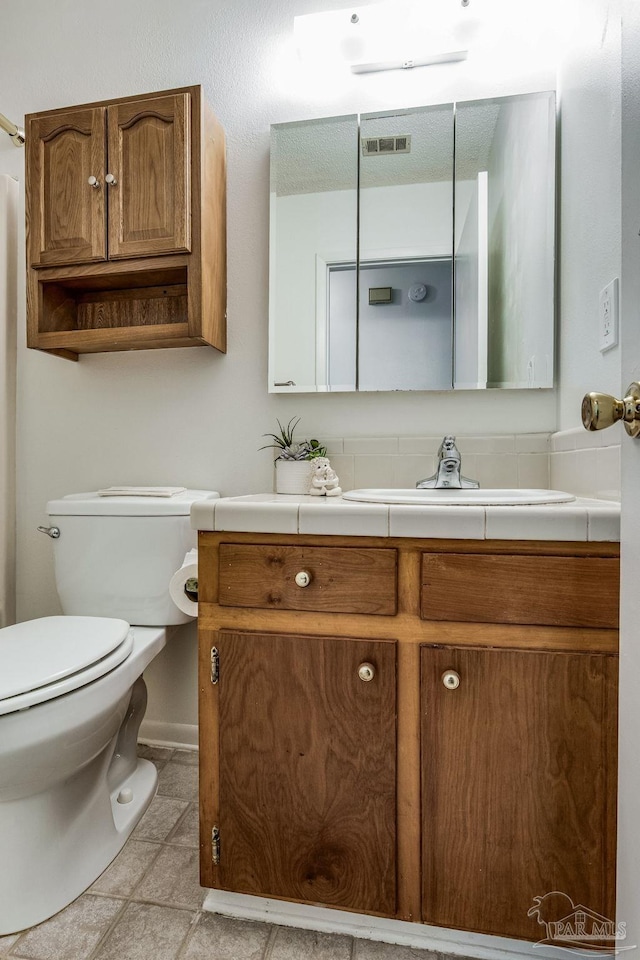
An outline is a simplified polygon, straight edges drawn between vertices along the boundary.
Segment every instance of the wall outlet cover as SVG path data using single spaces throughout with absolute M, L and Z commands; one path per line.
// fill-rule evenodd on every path
M 603 353 L 618 345 L 619 313 L 619 282 L 616 278 L 600 291 L 598 316 L 599 328 L 599 349 Z

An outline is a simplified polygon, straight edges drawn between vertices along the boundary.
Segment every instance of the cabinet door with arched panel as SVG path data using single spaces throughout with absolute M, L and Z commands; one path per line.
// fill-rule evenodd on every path
M 64 112 L 60 111 L 34 118 L 29 126 L 27 142 L 27 177 L 28 245 L 29 261 L 32 266 L 45 267 L 106 260 L 106 206 L 104 181 L 106 170 L 105 120 L 106 107 L 100 106 Z
M 190 180 L 191 156 L 190 130 L 191 98 L 187 91 L 176 94 L 109 105 L 107 122 L 108 140 L 108 159 L 107 186 L 109 209 L 109 259 L 191 252 L 191 213 Z

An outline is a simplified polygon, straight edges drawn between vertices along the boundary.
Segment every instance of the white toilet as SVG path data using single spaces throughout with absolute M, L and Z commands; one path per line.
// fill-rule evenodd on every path
M 13 933 L 43 921 L 67 905 L 94 881 L 117 854 L 154 796 L 158 777 L 153 763 L 137 758 L 135 742 L 146 705 L 146 689 L 141 673 L 166 643 L 167 627 L 189 621 L 169 597 L 169 581 L 196 540 L 189 521 L 190 505 L 197 500 L 218 498 L 217 492 L 189 490 L 172 497 L 101 497 L 94 493 L 72 495 L 47 504 L 53 540 L 56 584 L 65 616 L 43 618 L 0 629 L 0 935 Z

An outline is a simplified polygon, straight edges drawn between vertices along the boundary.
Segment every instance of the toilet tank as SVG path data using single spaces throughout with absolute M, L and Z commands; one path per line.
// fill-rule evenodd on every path
M 157 626 L 180 624 L 192 619 L 176 607 L 169 595 L 169 580 L 182 564 L 186 552 L 196 546 L 196 532 L 190 528 L 190 509 L 193 502 L 205 499 L 217 499 L 220 495 L 214 491 L 186 490 L 172 497 L 142 496 L 100 496 L 95 492 L 69 495 L 46 504 L 51 526 L 59 527 L 60 536 L 53 540 L 56 587 L 64 614 L 121 618 L 131 624 Z

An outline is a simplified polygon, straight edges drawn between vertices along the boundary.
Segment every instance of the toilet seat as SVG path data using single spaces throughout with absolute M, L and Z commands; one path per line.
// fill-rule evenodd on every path
M 130 654 L 133 644 L 133 636 L 130 626 L 124 620 L 95 617 L 62 616 L 42 618 L 0 629 L 0 655 L 2 666 L 0 673 L 0 715 L 23 709 L 66 694 L 101 677 L 124 661 Z

